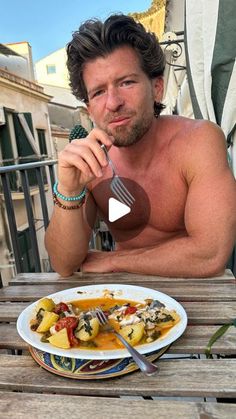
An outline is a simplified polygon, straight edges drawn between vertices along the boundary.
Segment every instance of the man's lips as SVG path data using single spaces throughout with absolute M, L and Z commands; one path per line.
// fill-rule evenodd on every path
M 108 125 L 111 125 L 116 126 L 126 124 L 130 119 L 130 117 L 126 116 L 121 117 L 113 118 L 112 120 L 108 121 Z

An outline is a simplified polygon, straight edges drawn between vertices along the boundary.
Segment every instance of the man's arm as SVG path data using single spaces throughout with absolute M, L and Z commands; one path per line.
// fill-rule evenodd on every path
M 85 212 L 85 205 L 77 209 L 70 210 L 61 208 L 55 205 L 51 219 L 45 235 L 45 245 L 49 255 L 53 268 L 59 273 L 64 276 L 70 276 L 73 272 L 77 271 L 87 254 L 91 230 L 87 222 L 88 204 Z M 67 197 L 78 195 L 89 183 L 98 177 L 101 177 L 103 168 L 107 166 L 107 162 L 105 154 L 100 145 L 104 144 L 109 148 L 112 144 L 111 138 L 102 131 L 94 128 L 85 140 L 75 140 L 68 144 L 63 151 L 59 154 L 58 167 L 58 189 L 61 194 Z M 96 206 L 92 199 L 89 199 L 90 222 L 95 221 L 96 215 Z M 68 206 L 76 205 L 77 201 L 63 201 L 58 197 L 59 202 Z
M 188 185 L 188 193 L 185 210 L 185 217 L 186 235 L 182 237 L 176 237 L 155 246 L 137 249 L 89 255 L 83 265 L 83 271 L 122 271 L 175 277 L 204 277 L 217 275 L 223 271 L 229 258 L 236 239 L 236 183 L 228 164 L 224 137 L 220 129 L 213 124 L 207 122 L 202 124 L 190 135 L 189 144 L 189 149 L 186 154 L 187 161 L 183 165 L 183 175 Z
M 70 276 L 73 272 L 77 271 L 87 254 L 89 242 L 91 234 L 91 230 L 86 221 L 85 206 L 75 210 L 63 210 L 55 205 L 51 219 L 45 235 L 45 245 L 50 256 L 51 263 L 56 272 L 60 273 L 63 276 Z M 93 214 L 95 219 L 96 209 L 95 207 L 90 209 Z

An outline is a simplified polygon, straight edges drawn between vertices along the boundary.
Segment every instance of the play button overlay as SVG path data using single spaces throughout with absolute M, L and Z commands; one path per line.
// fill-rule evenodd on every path
M 114 198 L 109 198 L 108 217 L 109 221 L 112 222 L 113 222 L 123 217 L 129 213 L 131 212 L 131 208 Z
M 140 235 L 149 222 L 151 207 L 149 198 L 144 188 L 136 182 L 127 178 L 121 177 L 121 180 L 125 186 L 135 199 L 135 201 L 129 206 L 123 203 L 111 190 L 111 178 L 104 180 L 98 180 L 98 182 L 95 186 L 91 188 L 86 201 L 85 211 L 88 224 L 93 230 L 96 229 L 100 222 L 103 221 L 106 225 L 113 238 L 115 243 L 117 243 L 131 240 Z M 94 224 L 95 213 L 95 209 L 97 209 L 97 220 Z

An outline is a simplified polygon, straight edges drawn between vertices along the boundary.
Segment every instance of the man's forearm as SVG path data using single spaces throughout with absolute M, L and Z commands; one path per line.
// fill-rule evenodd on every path
M 224 269 L 224 258 L 227 259 L 227 256 L 220 257 L 215 248 L 201 248 L 191 237 L 181 237 L 166 242 L 157 246 L 130 250 L 119 250 L 110 255 L 110 261 L 112 270 L 163 276 L 178 277 L 205 277 L 217 275 Z
M 90 235 L 90 231 L 84 220 L 82 208 L 77 210 L 65 210 L 55 207 L 51 220 L 45 235 L 45 245 L 50 257 L 51 263 L 56 272 L 60 273 L 63 276 L 68 276 L 70 275 L 79 268 L 87 253 Z

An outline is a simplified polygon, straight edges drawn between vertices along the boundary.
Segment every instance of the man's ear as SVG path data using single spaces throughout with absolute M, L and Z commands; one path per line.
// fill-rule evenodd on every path
M 156 102 L 160 103 L 162 101 L 164 92 L 164 80 L 162 76 L 160 76 L 153 79 L 153 80 L 154 98 Z

